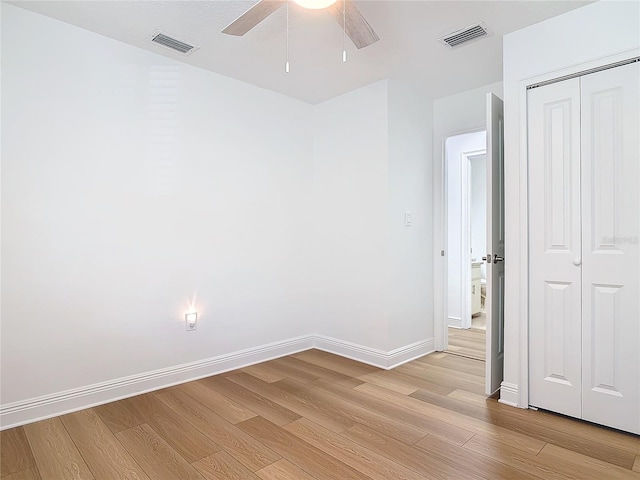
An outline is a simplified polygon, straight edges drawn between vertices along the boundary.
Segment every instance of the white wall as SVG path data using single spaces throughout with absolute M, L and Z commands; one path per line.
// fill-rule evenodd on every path
M 441 250 L 446 250 L 447 240 L 446 231 L 443 227 L 444 223 L 446 202 L 444 201 L 446 192 L 444 172 L 445 144 L 447 137 L 458 134 L 486 129 L 486 93 L 491 92 L 502 98 L 502 82 L 498 82 L 454 95 L 435 100 L 433 104 L 433 243 L 433 282 L 434 290 L 433 307 L 435 350 L 442 350 L 445 344 L 447 317 L 445 302 L 447 298 L 445 285 L 446 281 L 445 273 L 446 257 L 441 256 Z
M 482 131 L 449 137 L 446 142 L 447 175 L 447 226 L 448 230 L 447 239 L 447 300 L 448 326 L 471 328 L 471 311 L 465 312 L 464 304 L 470 305 L 471 264 L 466 263 L 467 256 L 462 250 L 465 245 L 470 246 L 470 235 L 469 226 L 470 212 L 468 208 L 470 199 L 469 178 L 469 155 L 478 154 L 486 150 L 486 132 Z M 467 240 L 462 242 L 465 235 Z
M 506 250 L 505 333 L 505 369 L 501 392 L 501 402 L 523 407 L 528 407 L 528 317 L 527 302 L 527 172 L 526 149 L 526 86 L 536 82 L 551 79 L 640 55 L 640 2 L 601 1 L 569 12 L 505 36 L 504 43 L 505 141 Z
M 314 200 L 314 254 L 318 295 L 313 308 L 319 335 L 387 352 L 402 349 L 407 357 L 432 350 L 433 325 L 431 306 L 431 251 L 430 193 L 431 176 L 430 101 L 419 97 L 396 80 L 383 80 L 318 105 L 315 111 Z M 412 212 L 413 226 L 404 227 L 405 210 Z
M 431 313 L 430 135 L 431 103 L 393 81 L 381 81 L 315 107 L 162 57 L 3 3 L 2 8 L 2 256 L 2 391 L 0 412 L 4 427 L 84 407 L 314 346 L 386 367 L 432 351 L 433 328 Z M 185 332 L 184 315 L 193 303 L 200 316 L 197 332 Z M 414 227 L 403 227 L 404 210 L 413 211 Z
M 313 216 L 314 221 L 313 250 L 317 294 L 313 310 L 318 334 L 387 351 L 387 335 L 389 290 L 389 235 L 387 229 L 388 191 L 388 116 L 387 81 L 383 80 L 318 105 L 315 109 Z
M 431 195 L 432 173 L 432 100 L 421 96 L 398 81 L 390 78 L 388 85 L 389 118 L 388 123 L 389 139 L 388 184 L 389 198 L 388 221 L 390 257 L 390 274 L 389 349 L 393 350 L 421 342 L 426 343 L 422 351 L 432 351 L 433 327 L 432 240 Z M 411 212 L 412 226 L 407 228 L 404 224 L 406 211 Z
M 314 332 L 309 307 L 309 236 L 311 229 L 313 153 L 312 107 L 301 102 L 201 70 L 3 3 L 2 8 L 2 382 L 2 404 L 225 354 Z M 193 300 L 201 317 L 196 332 L 185 332 L 184 313 Z
M 480 261 L 482 257 L 487 252 L 486 243 L 486 219 L 487 193 L 486 189 L 487 185 L 486 172 L 486 155 L 481 155 L 472 158 L 470 163 L 471 171 L 471 184 L 470 189 L 471 199 L 470 203 L 471 225 L 471 238 L 472 260 Z M 481 278 L 486 279 L 486 263 L 481 264 Z

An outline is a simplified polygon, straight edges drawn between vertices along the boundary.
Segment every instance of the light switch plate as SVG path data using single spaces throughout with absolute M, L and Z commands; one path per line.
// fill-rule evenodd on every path
M 405 211 L 405 226 L 407 227 L 412 226 L 412 215 L 410 211 Z

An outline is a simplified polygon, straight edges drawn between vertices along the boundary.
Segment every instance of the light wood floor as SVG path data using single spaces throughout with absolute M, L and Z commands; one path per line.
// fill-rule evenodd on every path
M 455 355 L 458 355 L 478 360 L 485 361 L 486 341 L 486 330 L 476 328 L 464 329 L 449 327 L 448 329 L 449 339 L 448 352 Z
M 270 362 L 5 431 L 1 435 L 1 474 L 4 480 L 87 478 L 104 479 L 134 478 L 159 480 L 182 479 L 292 479 L 297 480 L 396 479 L 640 479 L 640 438 L 547 413 L 515 409 L 482 396 L 484 363 L 444 353 L 432 354 L 388 372 L 316 350 L 312 350 Z

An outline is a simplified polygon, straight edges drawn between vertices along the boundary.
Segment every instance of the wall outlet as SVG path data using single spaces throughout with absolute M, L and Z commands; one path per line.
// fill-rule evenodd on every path
M 197 312 L 193 312 L 195 313 L 189 313 L 185 314 L 185 318 L 186 328 L 187 331 L 193 331 L 197 329 Z

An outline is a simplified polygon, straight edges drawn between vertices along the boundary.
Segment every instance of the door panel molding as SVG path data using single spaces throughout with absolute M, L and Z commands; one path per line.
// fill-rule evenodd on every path
M 581 417 L 581 300 L 580 244 L 581 240 L 580 201 L 580 79 L 573 79 L 528 91 L 529 159 L 530 197 L 537 200 L 531 204 L 529 214 L 529 266 L 530 270 L 529 347 L 530 403 L 534 406 L 576 417 Z

